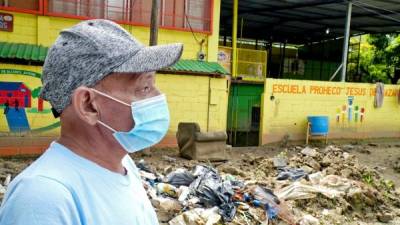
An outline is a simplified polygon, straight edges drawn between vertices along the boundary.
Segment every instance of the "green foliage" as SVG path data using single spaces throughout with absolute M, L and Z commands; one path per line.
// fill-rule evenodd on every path
M 34 91 L 33 89 L 31 93 L 33 98 L 38 98 L 39 96 L 39 92 L 40 94 L 41 87 L 38 87 L 34 89 Z
M 362 75 L 362 81 L 367 82 L 371 82 L 381 80 L 386 83 L 396 83 L 400 78 L 400 70 L 398 70 L 400 67 L 400 35 L 396 34 L 375 34 L 373 35 L 366 35 L 362 36 L 361 40 L 360 49 L 360 71 Z M 354 69 L 351 64 L 348 69 Z
M 362 179 L 364 182 L 365 183 L 372 186 L 374 183 L 373 174 L 371 172 L 367 172 L 362 175 Z
M 46 114 L 51 113 L 51 109 L 44 109 L 41 111 L 37 111 L 39 110 L 35 107 L 25 110 L 29 113 L 35 113 Z

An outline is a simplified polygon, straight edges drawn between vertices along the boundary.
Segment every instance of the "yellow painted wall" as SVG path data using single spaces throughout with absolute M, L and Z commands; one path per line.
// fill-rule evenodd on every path
M 375 84 L 367 84 L 313 81 L 266 79 L 263 99 L 262 122 L 262 144 L 280 141 L 288 133 L 290 140 L 300 140 L 305 139 L 306 132 L 307 116 L 312 115 L 324 115 L 329 116 L 330 122 L 330 131 L 329 136 L 332 138 L 366 138 L 389 137 L 400 137 L 400 106 L 398 102 L 398 97 L 399 85 L 385 85 L 385 94 L 383 106 L 380 108 L 374 108 L 374 93 Z M 350 122 L 347 115 L 347 112 L 344 117 L 341 112 L 337 113 L 343 105 L 347 105 L 348 101 L 348 96 L 354 96 L 352 119 Z M 364 122 L 356 121 L 354 112 L 355 106 L 364 107 L 365 109 Z M 336 115 L 339 115 L 339 122 L 336 121 Z M 275 100 L 270 100 L 273 94 Z
M 76 19 L 70 19 L 59 17 L 40 16 L 36 15 L 22 13 L 18 13 L 0 10 L 0 12 L 10 13 L 14 15 L 14 32 L 0 32 L 0 41 L 19 43 L 37 44 L 38 45 L 51 46 L 61 30 L 72 26 L 81 21 Z M 210 35 L 202 33 L 195 33 L 193 34 L 189 31 L 179 31 L 159 28 L 158 44 L 163 44 L 180 42 L 184 44 L 183 59 L 196 59 L 200 46 L 193 36 L 194 34 L 199 41 L 205 39 L 206 42 L 203 45 L 203 50 L 207 55 L 208 61 L 217 61 L 219 29 L 220 0 L 214 0 L 213 25 L 212 23 L 213 33 Z M 143 43 L 148 45 L 150 32 L 148 27 L 141 26 L 121 25 Z
M 173 142 L 175 141 L 175 136 L 179 122 L 197 122 L 199 125 L 202 131 L 207 131 L 207 126 L 209 131 L 222 131 L 226 130 L 228 95 L 227 79 L 223 78 L 213 78 L 206 76 L 192 76 L 165 74 L 157 74 L 156 84 L 162 92 L 166 93 L 170 110 L 171 122 L 167 137 L 174 140 L 167 140 Z
M 160 90 L 166 94 L 168 99 L 171 117 L 171 124 L 165 140 L 160 144 L 172 146 L 176 144 L 175 136 L 179 122 L 197 122 L 203 131 L 218 131 L 222 131 L 226 129 L 228 93 L 228 80 L 225 78 L 213 78 L 206 76 L 178 75 L 165 74 L 157 74 L 156 83 Z M 20 136 L 31 137 L 58 137 L 60 130 L 59 126 L 52 126 L 60 120 L 54 118 L 50 110 L 50 104 L 44 101 L 44 112 L 36 112 L 38 98 L 32 98 L 32 107 L 26 109 L 26 113 L 31 130 L 36 130 L 51 126 L 43 131 L 33 133 L 10 133 L 9 127 L 6 118 L 1 110 L 0 123 L 0 135 L 12 137 Z M 0 82 L 22 82 L 31 90 L 41 86 L 41 82 L 39 78 L 23 75 L 9 74 L 0 74 Z M 15 69 L 40 73 L 42 69 L 40 66 L 30 66 L 10 64 L 0 64 L 0 69 Z M 4 137 L 0 139 L 0 147 L 6 145 L 8 141 Z
M 202 130 L 226 130 L 226 115 L 228 97 L 227 80 L 223 78 L 210 78 L 206 76 L 172 75 L 160 74 L 157 78 L 157 85 L 167 94 L 170 105 L 171 119 L 171 124 L 168 134 L 161 144 L 176 145 L 175 135 L 178 122 L 198 122 Z M 5 116 L 0 116 L 0 155 L 11 154 L 30 154 L 39 152 L 45 148 L 47 144 L 59 134 L 60 129 L 58 124 L 59 120 L 53 118 L 49 104 L 44 101 L 44 111 L 39 113 L 26 109 L 26 114 L 31 130 L 46 129 L 31 133 L 18 134 L 9 132 L 9 127 Z M 0 10 L 2 12 L 11 13 L 14 17 L 14 32 L 0 32 L 0 42 L 22 43 L 49 46 L 55 41 L 60 31 L 81 21 L 80 20 L 19 13 Z M 199 41 L 205 39 L 202 50 L 207 56 L 207 60 L 216 62 L 218 49 L 220 4 L 222 0 L 214 0 L 212 34 L 196 33 L 159 28 L 158 44 L 163 44 L 179 42 L 184 43 L 183 59 L 196 59 L 200 46 L 195 39 L 194 35 Z M 32 90 L 40 86 L 40 79 L 33 77 L 11 74 L 0 74 L 0 82 L 14 81 L 22 82 Z M 134 35 L 138 40 L 147 45 L 149 38 L 149 27 L 140 26 L 122 25 L 126 30 Z M 0 69 L 16 69 L 41 73 L 42 68 L 38 66 L 32 66 L 0 63 Z M 37 99 L 32 97 L 32 108 L 37 107 Z M 11 152 L 10 145 L 14 148 Z

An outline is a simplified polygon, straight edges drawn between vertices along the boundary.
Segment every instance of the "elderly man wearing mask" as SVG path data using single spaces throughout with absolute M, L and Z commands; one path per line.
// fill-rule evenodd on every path
M 53 112 L 61 121 L 61 137 L 52 143 L 45 153 L 11 182 L 0 209 L 0 224 L 5 225 L 87 225 L 137 225 L 158 224 L 157 218 L 144 189 L 136 166 L 128 154 L 147 148 L 159 142 L 167 132 L 169 125 L 169 113 L 166 97 L 155 86 L 155 71 L 173 64 L 181 57 L 183 44 L 175 44 L 147 47 L 138 42 L 135 38 L 116 23 L 105 20 L 87 20 L 63 31 L 49 51 L 43 69 L 41 97 L 50 102 Z

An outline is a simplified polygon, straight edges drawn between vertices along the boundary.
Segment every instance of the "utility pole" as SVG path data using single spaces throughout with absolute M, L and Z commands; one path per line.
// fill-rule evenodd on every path
M 150 46 L 154 46 L 157 45 L 158 39 L 158 28 L 159 14 L 160 4 L 160 0 L 152 0 L 151 20 L 150 29 L 150 39 L 149 44 Z

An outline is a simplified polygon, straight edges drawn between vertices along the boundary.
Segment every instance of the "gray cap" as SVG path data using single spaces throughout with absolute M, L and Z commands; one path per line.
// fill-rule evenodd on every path
M 131 73 L 138 73 L 155 71 L 173 64 L 178 61 L 182 53 L 183 45 L 180 43 L 147 47 L 142 44 L 119 25 L 109 20 L 98 19 L 83 21 L 68 29 L 61 31 L 59 36 L 53 46 L 50 48 L 43 67 L 43 72 L 41 80 L 43 85 L 41 90 L 40 97 L 45 100 L 49 101 L 56 112 L 60 113 L 70 104 L 73 91 L 80 86 L 86 86 L 91 87 L 95 85 L 106 76 L 112 72 Z

